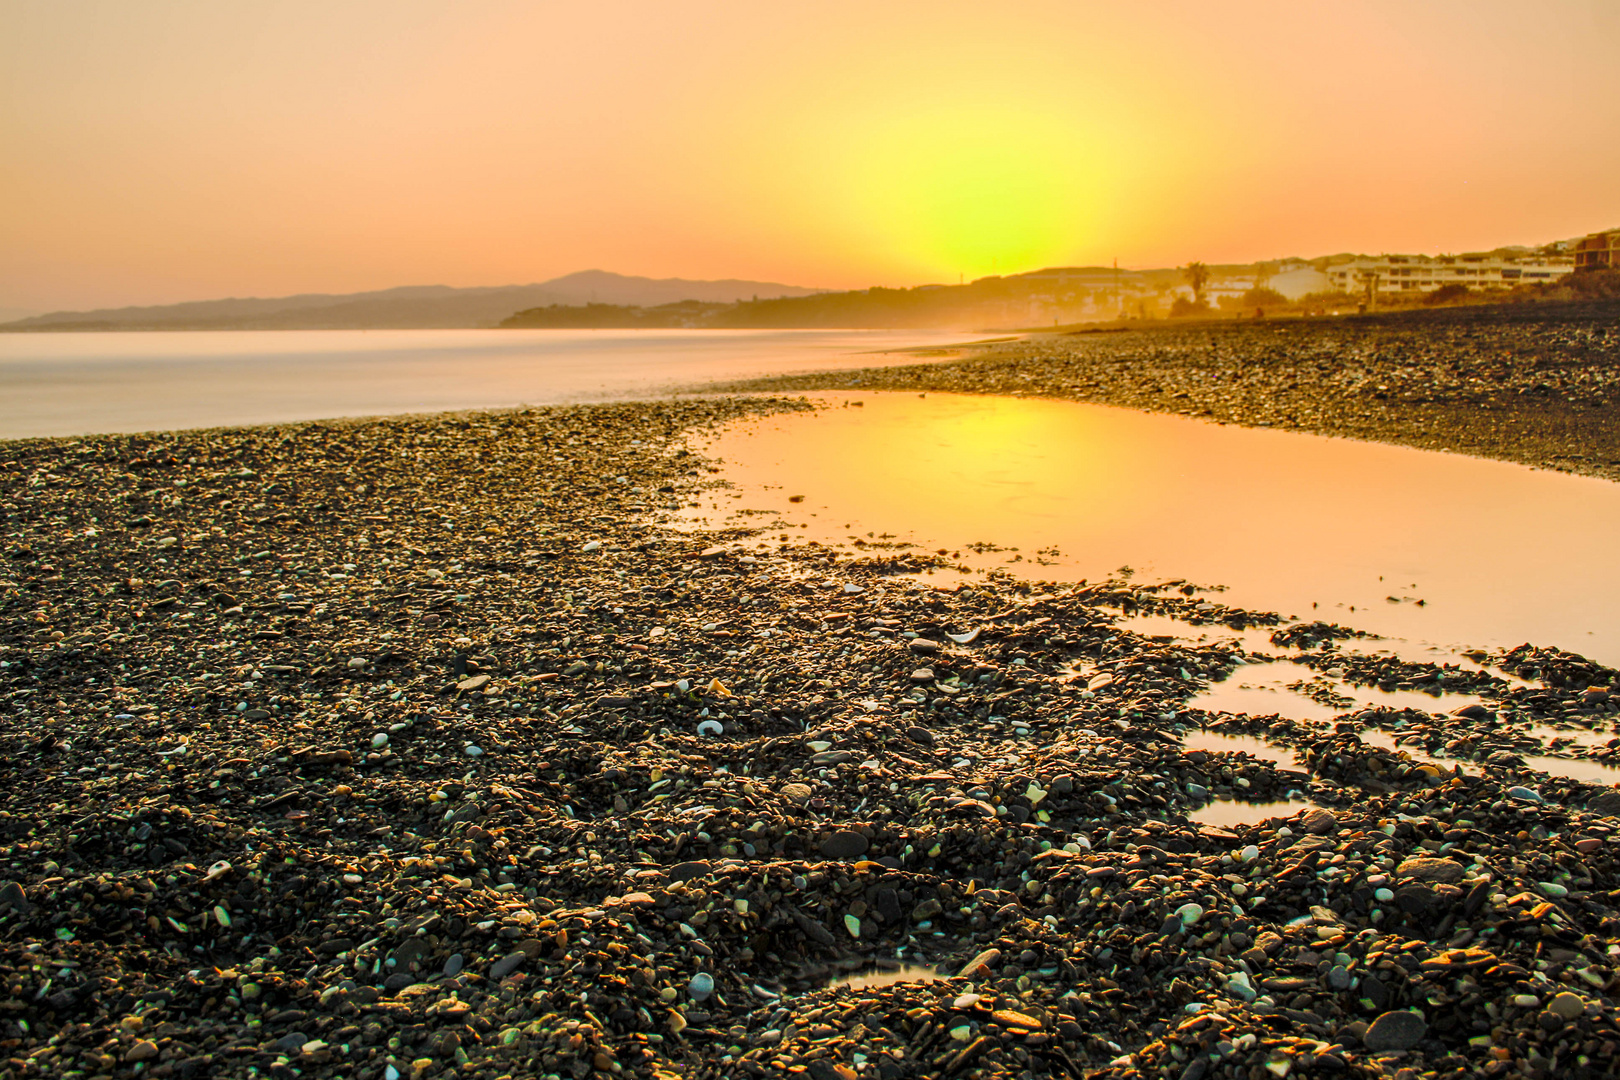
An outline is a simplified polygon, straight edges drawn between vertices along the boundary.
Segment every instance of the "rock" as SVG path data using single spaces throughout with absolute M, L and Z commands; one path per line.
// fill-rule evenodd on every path
M 1028 1013 L 1010 1009 L 999 1009 L 992 1012 L 990 1018 L 995 1022 L 1005 1027 L 1038 1030 L 1043 1027 L 1043 1022 L 1038 1018 Z
M 909 677 L 909 681 L 913 683 L 922 684 L 930 683 L 935 681 L 936 677 L 934 670 L 928 667 L 924 667 L 913 670 Z
M 1422 1016 L 1406 1011 L 1383 1012 L 1369 1027 L 1363 1037 L 1363 1043 L 1369 1052 L 1402 1051 L 1413 1049 L 1424 1037 L 1429 1029 Z
M 1519 801 L 1535 803 L 1542 803 L 1546 801 L 1539 792 L 1523 786 L 1514 786 L 1509 788 L 1508 793 L 1509 797 Z
M 469 691 L 481 690 L 491 682 L 491 676 L 482 674 L 465 678 L 456 684 L 458 691 Z
M 1549 1011 L 1566 1021 L 1572 1020 L 1584 1014 L 1585 1004 L 1581 998 L 1571 992 L 1561 992 L 1553 997 L 1546 1007 Z
M 782 785 L 779 790 L 783 797 L 797 805 L 803 805 L 809 802 L 813 795 L 813 789 L 807 784 L 794 782 Z
M 1438 909 L 1440 905 L 1440 898 L 1435 889 L 1420 883 L 1408 883 L 1394 891 L 1392 898 L 1403 910 L 1412 915 L 1425 915 Z
M 1620 791 L 1608 790 L 1599 794 L 1588 802 L 1587 807 L 1591 812 L 1608 817 L 1620 817 Z
M 7 910 L 12 910 L 27 913 L 32 907 L 27 900 L 23 887 L 15 881 L 7 881 L 0 885 L 0 911 Z
M 845 859 L 854 858 L 864 854 L 869 850 L 870 842 L 864 834 L 853 830 L 844 829 L 835 832 L 821 843 L 820 852 L 829 859 Z
M 124 1055 L 124 1062 L 129 1063 L 135 1063 L 149 1061 L 159 1056 L 159 1048 L 153 1041 L 143 1039 L 134 1043 Z M 300 1039 L 300 1047 L 304 1040 Z
M 493 963 L 489 970 L 489 979 L 496 981 L 503 979 L 514 972 L 520 967 L 527 962 L 528 958 L 522 951 L 515 951 L 509 953 Z
M 698 972 L 691 977 L 687 986 L 688 995 L 695 1001 L 701 1002 L 706 1000 L 713 994 L 715 983 L 713 976 L 706 972 Z
M 1002 956 L 1000 949 L 991 948 L 983 951 L 972 958 L 958 973 L 961 978 L 980 978 L 990 974 L 1000 963 Z
M 1338 831 L 1338 818 L 1332 811 L 1322 808 L 1313 808 L 1303 812 L 1301 816 L 1301 825 L 1307 834 L 1323 835 Z
M 1246 972 L 1238 971 L 1227 975 L 1226 986 L 1227 992 L 1245 1002 L 1254 1002 L 1259 994 L 1254 987 L 1250 977 Z
M 911 653 L 922 656 L 935 656 L 941 651 L 941 644 L 920 637 L 909 642 L 908 648 Z
M 1413 857 L 1402 861 L 1396 868 L 1396 876 L 1425 882 L 1454 884 L 1462 879 L 1466 870 L 1462 865 L 1449 859 L 1425 857 Z

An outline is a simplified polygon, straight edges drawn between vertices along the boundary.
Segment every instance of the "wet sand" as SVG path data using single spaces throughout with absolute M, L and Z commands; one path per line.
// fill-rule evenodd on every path
M 1337 654 L 1347 632 L 1223 606 L 1182 588 L 1116 580 L 1066 587 L 1005 577 L 945 592 L 915 576 L 941 558 L 912 551 L 852 557 L 747 532 L 693 536 L 677 519 L 716 479 L 687 436 L 801 402 L 757 398 L 592 406 L 0 444 L 6 535 L 0 571 L 0 755 L 0 1053 L 11 1076 L 638 1077 L 828 1077 L 1609 1075 L 1618 1052 L 1620 791 L 1527 767 L 1537 724 L 1589 735 L 1553 749 L 1595 761 L 1613 757 L 1616 671 L 1549 648 L 1490 653 L 1473 668 Z M 1206 711 L 1193 698 L 1255 661 L 1260 634 L 1271 652 L 1370 686 L 1447 688 L 1483 701 L 1466 716 L 1371 708 L 1320 721 Z M 1165 640 L 1118 625 L 1127 614 L 1244 632 L 1238 639 Z M 1198 730 L 1261 737 L 1294 756 L 1186 748 L 1181 738 Z M 1395 731 L 1470 767 L 1458 773 L 1360 738 L 1363 729 Z M 879 962 L 922 965 L 948 978 L 849 985 L 841 977 Z M 1251 819 L 1213 828 L 1193 816 L 1210 804 L 1260 804 Z M 1314 805 L 1284 820 L 1263 808 L 1297 791 Z

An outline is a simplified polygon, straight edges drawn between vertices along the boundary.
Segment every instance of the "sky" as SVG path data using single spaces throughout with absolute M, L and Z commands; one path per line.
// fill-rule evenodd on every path
M 1544 242 L 1620 225 L 1620 4 L 1612 0 L 1228 1 L 774 2 L 414 0 L 0 0 L 0 313 L 425 285 L 525 284 L 592 267 L 655 277 L 744 278 L 832 288 L 948 282 L 1053 265 L 1167 266 L 1357 252 L 1448 252 Z

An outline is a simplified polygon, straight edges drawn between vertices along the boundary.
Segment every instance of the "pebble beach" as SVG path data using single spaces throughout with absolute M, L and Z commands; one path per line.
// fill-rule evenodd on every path
M 781 391 L 836 387 L 1044 394 L 1458 450 L 1617 477 L 1615 313 L 1472 310 L 1416 317 L 1029 338 L 938 364 L 777 380 L 768 394 L 0 443 L 0 762 L 0 1061 L 9 1076 L 198 1077 L 934 1077 L 1604 1077 L 1620 1068 L 1620 789 L 1547 771 L 1543 757 L 1620 764 L 1620 672 L 1546 642 L 1473 653 L 1466 665 L 1358 653 L 1357 629 L 1224 605 L 1206 582 L 1038 581 L 998 572 L 942 588 L 950 555 L 909 548 L 850 554 L 745 529 L 695 531 L 678 516 L 721 482 L 692 439 L 730 421 L 812 406 Z M 1190 704 L 1209 685 L 1282 657 L 1356 685 L 1476 696 L 1464 710 L 1359 708 L 1323 721 L 1205 711 Z M 1194 731 L 1262 738 L 1278 755 L 1189 748 Z M 1165 615 L 1206 631 L 1196 643 L 1128 629 L 1135 615 Z M 1211 825 L 1198 812 L 1228 802 L 1256 806 L 1246 821 Z

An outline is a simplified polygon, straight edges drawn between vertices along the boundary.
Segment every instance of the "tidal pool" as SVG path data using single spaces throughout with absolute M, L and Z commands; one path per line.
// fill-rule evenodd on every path
M 888 985 L 899 983 L 940 981 L 947 978 L 930 966 L 902 962 L 892 965 L 880 965 L 832 979 L 827 985 L 832 989 L 845 988 L 858 989 Z
M 946 551 L 970 568 L 1056 581 L 1104 578 L 1127 567 L 1144 582 L 1177 579 L 1224 587 L 1220 602 L 1351 626 L 1423 648 L 1511 647 L 1526 641 L 1568 649 L 1608 664 L 1620 664 L 1620 561 L 1611 556 L 1620 527 L 1620 485 L 1462 456 L 1051 400 L 848 392 L 818 395 L 824 409 L 739 422 L 716 433 L 703 450 L 723 460 L 722 476 L 735 485 L 683 514 L 691 522 L 772 527 L 764 542 L 792 536 L 876 555 L 899 543 Z
M 1553 775 L 1583 782 L 1604 785 L 1614 785 L 1620 782 L 1620 767 L 1594 761 L 1541 755 L 1521 755 L 1527 767 Z
M 1188 708 L 1262 716 L 1273 714 L 1291 719 L 1324 720 L 1370 706 L 1393 710 L 1412 709 L 1438 714 L 1481 701 L 1477 696 L 1462 694 L 1431 695 L 1417 690 L 1384 691 L 1374 686 L 1356 686 L 1288 660 L 1276 660 L 1269 663 L 1248 664 L 1237 668 L 1225 680 L 1211 683 L 1187 702 Z M 1316 700 L 1304 691 L 1307 684 L 1346 700 Z
M 1297 768 L 1292 750 L 1251 736 L 1227 734 L 1209 731 L 1191 731 L 1181 739 L 1186 750 L 1201 750 L 1212 753 L 1235 752 L 1244 752 L 1257 759 L 1273 762 L 1277 767 L 1292 769 Z
M 1259 823 L 1274 818 L 1285 818 L 1317 805 L 1311 800 L 1300 798 L 1251 802 L 1225 798 L 1218 798 L 1188 814 L 1188 819 L 1199 824 L 1222 828 Z

